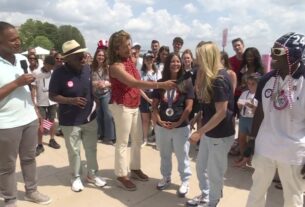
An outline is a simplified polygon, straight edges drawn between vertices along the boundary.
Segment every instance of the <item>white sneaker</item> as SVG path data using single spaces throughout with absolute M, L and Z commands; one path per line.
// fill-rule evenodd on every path
M 83 190 L 84 188 L 84 187 L 80 178 L 81 177 L 76 177 L 76 178 L 71 180 L 72 185 L 71 189 L 73 190 L 71 191 L 78 192 L 79 192 Z
M 187 182 L 182 182 L 182 183 L 179 188 L 178 191 L 178 196 L 181 197 L 186 197 L 184 196 L 188 193 L 189 187 L 189 183 Z
M 157 187 L 158 190 L 163 190 L 167 188 L 171 183 L 171 179 L 170 178 L 166 178 L 164 177 L 158 182 Z
M 197 207 L 202 206 L 206 204 L 208 204 L 209 200 L 208 201 L 208 196 L 202 193 L 202 194 L 199 195 L 190 200 L 187 201 L 186 204 L 187 207 Z
M 147 145 L 147 139 L 144 139 L 142 145 L 141 143 L 141 147 L 143 147 Z
M 104 187 L 107 183 L 104 179 L 98 176 L 93 177 L 89 177 L 88 175 L 87 180 L 88 181 L 86 182 L 91 183 L 98 187 Z

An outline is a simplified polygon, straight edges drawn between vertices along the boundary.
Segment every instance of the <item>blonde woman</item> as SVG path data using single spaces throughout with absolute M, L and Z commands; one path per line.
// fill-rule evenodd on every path
M 109 107 L 114 119 L 117 139 L 115 147 L 115 172 L 117 179 L 119 185 L 126 190 L 131 191 L 136 190 L 136 185 L 132 182 L 128 176 L 128 167 L 126 162 L 127 156 L 127 147 L 130 134 L 132 143 L 131 144 L 130 169 L 132 178 L 142 181 L 148 181 L 148 176 L 141 171 L 141 154 L 142 136 L 143 136 L 141 119 L 139 111 L 140 99 L 140 88 L 145 89 L 151 88 L 155 89 L 159 88 L 170 89 L 175 87 L 176 85 L 173 81 L 159 82 L 140 81 L 140 75 L 131 58 L 131 36 L 125 31 L 121 30 L 111 35 L 109 42 L 108 55 L 110 79 L 112 90 Z
M 200 145 L 198 154 L 196 167 L 200 190 L 201 190 L 200 195 L 191 200 L 187 201 L 187 206 L 196 206 L 206 204 L 210 207 L 216 207 L 222 195 L 223 182 L 223 178 L 227 168 L 227 155 L 234 140 L 234 136 L 235 132 L 233 124 L 234 98 L 230 77 L 221 63 L 219 50 L 215 44 L 211 42 L 200 43 L 196 50 L 196 59 L 199 65 L 199 67 L 196 82 L 196 87 L 198 98 L 202 100 L 203 104 L 202 110 L 203 112 L 203 126 L 193 133 L 190 138 L 190 142 L 196 144 L 200 139 Z

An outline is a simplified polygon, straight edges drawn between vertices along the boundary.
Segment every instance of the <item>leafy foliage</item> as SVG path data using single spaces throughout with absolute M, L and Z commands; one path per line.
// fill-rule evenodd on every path
M 53 48 L 54 47 L 54 43 L 51 41 L 45 36 L 36 36 L 32 43 L 33 45 L 33 47 L 35 47 L 39 46 L 49 50 Z
M 22 49 L 26 51 L 29 47 L 33 47 L 40 46 L 49 49 L 54 48 L 58 51 L 62 51 L 61 47 L 64 42 L 69 40 L 74 39 L 83 47 L 85 47 L 85 41 L 81 33 L 77 28 L 70 25 L 64 25 L 57 27 L 56 25 L 46 22 L 42 22 L 38 20 L 28 19 L 25 23 L 20 26 L 19 31 L 22 42 Z

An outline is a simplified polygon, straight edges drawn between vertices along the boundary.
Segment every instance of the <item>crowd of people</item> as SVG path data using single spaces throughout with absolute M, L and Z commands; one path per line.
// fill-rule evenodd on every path
M 197 196 L 187 201 L 186 206 L 216 207 L 222 197 L 223 181 L 228 165 L 228 154 L 237 155 L 235 167 L 254 166 L 253 182 L 246 207 L 262 207 L 266 205 L 266 192 L 277 171 L 282 185 L 285 207 L 302 207 L 305 188 L 305 95 L 305 67 L 305 36 L 297 33 L 288 33 L 277 39 L 271 49 L 272 70 L 266 74 L 257 48 L 253 47 L 246 48 L 242 38 L 233 39 L 232 45 L 236 54 L 230 58 L 226 52 L 220 51 L 215 43 L 210 41 L 202 41 L 197 44 L 194 56 L 190 48 L 182 50 L 184 41 L 181 37 L 174 37 L 172 44 L 172 53 L 169 46 L 161 45 L 158 40 L 151 40 L 151 49 L 141 55 L 141 43 L 132 42 L 130 34 L 123 30 L 113 33 L 108 40 L 99 40 L 93 57 L 73 39 L 63 43 L 61 52 L 53 50 L 41 61 L 33 49 L 29 47 L 27 57 L 19 54 L 21 44 L 18 32 L 14 26 L 6 22 L 0 22 L 0 192 L 6 207 L 15 207 L 17 199 L 17 186 L 15 176 L 16 157 L 20 157 L 21 169 L 25 185 L 25 200 L 41 204 L 49 204 L 52 199 L 37 190 L 36 162 L 35 157 L 40 155 L 45 150 L 42 143 L 43 135 L 50 134 L 49 146 L 57 150 L 61 147 L 55 140 L 57 134 L 63 134 L 71 172 L 71 190 L 78 193 L 84 189 L 83 181 L 91 183 L 100 189 L 108 184 L 98 173 L 97 150 L 98 141 L 115 146 L 114 174 L 118 185 L 128 191 L 134 191 L 138 189 L 133 179 L 146 182 L 150 177 L 141 170 L 141 146 L 154 141 L 161 157 L 160 170 L 161 177 L 155 188 L 162 191 L 171 184 L 172 164 L 172 152 L 177 159 L 181 184 L 177 190 L 178 197 L 185 197 L 189 190 L 189 180 L 192 175 L 189 157 L 190 143 L 198 147 L 196 170 L 200 191 Z M 87 166 L 86 179 L 82 177 L 82 166 L 80 154 L 81 143 L 84 147 Z M 127 153 L 130 144 L 130 162 L 127 163 Z M 239 131 L 235 132 L 235 125 L 238 120 Z M 56 133 L 56 117 L 59 121 Z

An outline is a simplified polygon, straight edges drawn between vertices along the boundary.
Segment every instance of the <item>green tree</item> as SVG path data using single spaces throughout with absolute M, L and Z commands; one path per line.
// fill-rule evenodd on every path
M 35 47 L 39 46 L 49 50 L 54 47 L 54 46 L 53 42 L 48 39 L 47 37 L 43 36 L 36 36 L 31 45 L 34 47 Z
M 63 25 L 59 27 L 58 32 L 59 42 L 61 42 L 61 44 L 65 42 L 73 39 L 77 41 L 80 45 L 82 47 L 86 47 L 85 41 L 81 33 L 77 28 L 70 25 Z
M 61 50 L 61 46 L 58 42 L 58 27 L 56 25 L 46 22 L 41 25 L 39 30 L 38 33 L 41 32 L 41 35 L 46 37 L 53 43 L 53 47 L 57 50 Z
M 23 50 L 25 50 L 33 45 L 31 45 L 36 35 L 37 31 L 37 21 L 32 19 L 28 19 L 25 23 L 21 25 L 19 30 L 21 41 L 22 39 L 22 46 Z
M 22 49 L 25 50 L 30 47 L 34 47 L 38 40 L 41 45 L 41 43 L 46 44 L 46 48 L 50 49 L 49 46 L 52 45 L 57 51 L 61 51 L 62 44 L 66 41 L 73 39 L 80 43 L 81 46 L 84 47 L 86 46 L 85 41 L 81 33 L 77 28 L 70 25 L 64 25 L 57 27 L 56 25 L 46 22 L 42 22 L 38 20 L 28 19 L 25 23 L 21 25 L 19 31 L 22 42 Z M 39 38 L 36 41 L 37 36 L 42 36 L 47 38 L 49 40 Z

